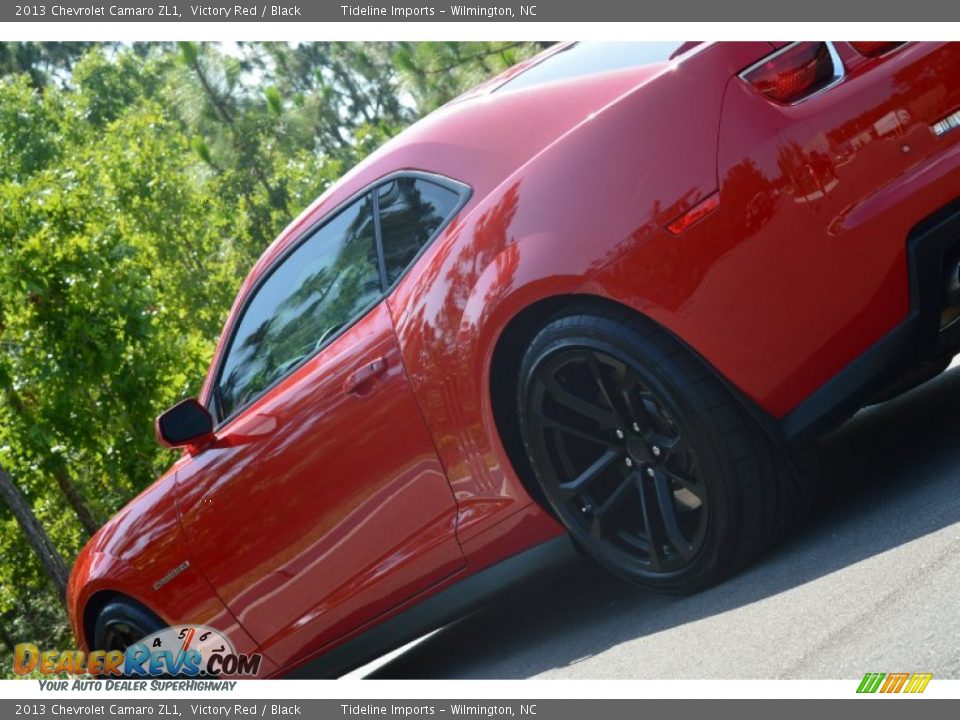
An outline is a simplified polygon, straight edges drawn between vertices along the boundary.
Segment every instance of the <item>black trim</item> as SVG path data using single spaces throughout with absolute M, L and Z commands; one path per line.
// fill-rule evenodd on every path
M 285 676 L 296 679 L 337 677 L 458 618 L 477 608 L 486 600 L 520 583 L 546 568 L 562 564 L 576 555 L 575 547 L 567 535 L 562 535 L 518 554 L 467 577 L 388 620 L 373 627 L 363 634 L 306 663 Z
M 385 263 L 380 215 L 380 209 L 379 196 L 380 194 L 379 185 L 370 192 L 372 202 L 373 220 L 376 251 L 378 258 L 378 266 L 382 293 L 385 293 L 388 286 L 388 278 Z
M 782 439 L 790 443 L 806 441 L 838 424 L 868 403 L 886 387 L 923 362 L 955 354 L 960 348 L 960 324 L 941 333 L 939 325 L 943 298 L 943 277 L 944 261 L 950 250 L 960 247 L 960 197 L 916 225 L 906 237 L 910 295 L 910 309 L 906 318 L 892 331 L 816 391 L 779 422 Z

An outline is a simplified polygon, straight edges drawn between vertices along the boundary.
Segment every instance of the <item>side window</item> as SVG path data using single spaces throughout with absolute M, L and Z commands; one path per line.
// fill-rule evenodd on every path
M 380 224 L 386 274 L 388 285 L 392 285 L 431 238 L 456 209 L 460 201 L 460 195 L 449 189 L 423 179 L 411 177 L 402 177 L 381 185 L 378 190 Z
M 346 208 L 319 229 L 282 261 L 259 287 L 247 305 L 232 338 L 218 379 L 217 390 L 220 417 L 224 418 L 259 395 L 270 385 L 302 362 L 341 328 L 354 320 L 380 297 L 382 293 L 375 238 L 371 195 L 367 195 Z

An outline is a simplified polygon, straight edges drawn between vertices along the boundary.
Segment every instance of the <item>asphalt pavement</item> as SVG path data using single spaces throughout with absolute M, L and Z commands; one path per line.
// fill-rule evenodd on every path
M 938 378 L 890 402 L 864 410 L 824 441 L 824 496 L 812 517 L 790 540 L 769 552 L 761 561 L 721 585 L 687 598 L 662 597 L 630 587 L 579 560 L 533 580 L 523 589 L 501 597 L 477 613 L 435 633 L 406 650 L 365 667 L 357 674 L 382 678 L 516 679 L 521 678 L 764 679 L 768 678 L 859 679 L 866 672 L 932 672 L 936 678 L 960 678 L 960 369 L 955 366 Z

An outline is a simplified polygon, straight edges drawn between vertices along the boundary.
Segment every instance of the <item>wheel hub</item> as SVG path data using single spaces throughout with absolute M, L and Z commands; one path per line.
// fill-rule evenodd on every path
M 654 462 L 654 455 L 650 446 L 643 438 L 637 437 L 629 437 L 626 442 L 626 451 L 628 455 L 633 461 L 635 465 L 646 465 Z

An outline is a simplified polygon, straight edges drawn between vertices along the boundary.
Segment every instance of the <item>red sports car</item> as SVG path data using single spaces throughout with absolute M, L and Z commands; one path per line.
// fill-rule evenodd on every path
M 686 593 L 713 583 L 752 560 L 791 526 L 812 498 L 807 446 L 863 406 L 895 394 L 942 371 L 960 345 L 960 44 L 872 42 L 602 43 L 560 44 L 445 106 L 385 145 L 311 205 L 266 251 L 239 292 L 199 399 L 181 403 L 157 419 L 158 437 L 185 452 L 172 469 L 99 531 L 77 559 L 68 591 L 73 628 L 84 648 L 119 649 L 166 625 L 195 623 L 220 631 L 240 653 L 262 653 L 261 675 L 336 674 L 451 618 L 574 545 L 612 572 L 654 590 Z

